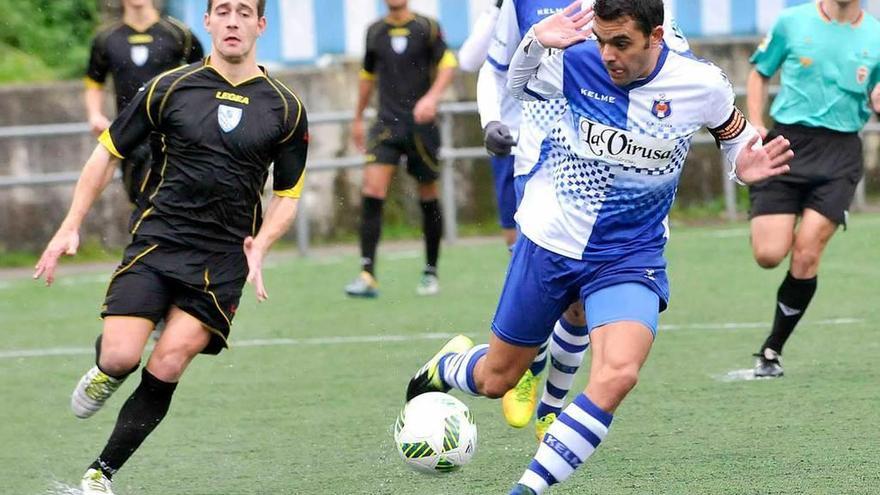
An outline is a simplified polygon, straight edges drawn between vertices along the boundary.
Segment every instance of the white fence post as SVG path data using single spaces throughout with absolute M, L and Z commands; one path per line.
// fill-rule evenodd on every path
M 456 243 L 458 239 L 457 218 L 455 183 L 455 157 L 446 150 L 453 149 L 453 122 L 454 114 L 445 112 L 441 117 L 441 142 L 443 146 L 441 176 L 441 190 L 444 231 L 444 236 L 447 243 L 452 244 Z

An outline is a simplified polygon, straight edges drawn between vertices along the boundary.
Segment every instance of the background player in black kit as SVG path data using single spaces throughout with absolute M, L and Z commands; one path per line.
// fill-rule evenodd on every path
M 204 55 L 201 44 L 184 24 L 170 16 L 161 16 L 151 0 L 122 0 L 123 18 L 99 32 L 93 40 L 86 80 L 85 101 L 89 124 L 93 133 L 97 136 L 109 127 L 111 121 L 103 114 L 104 100 L 103 87 L 108 75 L 112 76 L 118 115 L 132 99 L 140 87 L 157 75 L 176 67 L 201 60 Z M 130 201 L 134 204 L 140 191 L 144 176 L 149 167 L 150 155 L 149 146 L 146 142 L 122 161 L 123 182 Z
M 438 168 L 439 132 L 434 123 L 439 98 L 452 80 L 457 62 L 445 43 L 439 24 L 435 20 L 410 12 L 407 0 L 385 0 L 390 12 L 387 17 L 372 24 L 367 30 L 366 49 L 359 88 L 358 104 L 352 130 L 356 146 L 367 153 L 362 186 L 363 201 L 360 233 L 362 273 L 344 289 L 348 295 L 358 297 L 374 297 L 379 294 L 375 274 L 376 251 L 381 233 L 382 211 L 390 182 L 402 157 L 406 155 L 408 172 L 418 181 L 418 192 L 421 203 L 426 251 L 426 267 L 416 291 L 422 296 L 438 293 L 437 265 L 442 228 L 441 212 L 438 200 Z M 363 113 L 368 103 L 378 80 L 379 109 L 377 121 L 370 131 L 368 144 L 365 139 Z
M 163 73 L 145 86 L 101 137 L 78 182 L 70 211 L 38 263 L 34 276 L 52 283 L 59 256 L 77 252 L 78 230 L 87 211 L 111 178 L 115 160 L 126 156 L 151 133 L 158 134 L 164 153 L 158 158 L 133 230 L 133 239 L 112 278 L 103 307 L 104 329 L 97 346 L 96 365 L 83 376 L 72 395 L 71 406 L 77 417 L 89 417 L 97 411 L 130 373 L 136 370 L 149 335 L 158 319 L 164 318 L 167 325 L 142 372 L 141 383 L 121 408 L 115 427 L 103 451 L 82 477 L 81 486 L 85 495 L 111 493 L 111 478 L 166 415 L 175 387 L 191 360 L 199 353 L 216 354 L 224 348 L 245 280 L 254 283 L 258 300 L 268 297 L 262 281 L 262 261 L 269 248 L 289 227 L 294 218 L 303 181 L 308 143 L 306 111 L 295 94 L 256 65 L 255 39 L 266 29 L 265 0 L 209 0 L 204 23 L 212 38 L 212 55 L 204 61 Z M 264 215 L 261 210 L 261 191 L 274 161 L 273 195 Z

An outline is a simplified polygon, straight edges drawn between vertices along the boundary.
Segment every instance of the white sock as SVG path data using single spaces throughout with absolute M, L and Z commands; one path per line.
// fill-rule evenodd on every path
M 554 484 L 564 481 L 584 462 L 588 459 L 607 435 L 613 416 L 597 407 L 585 394 L 581 394 L 570 404 L 550 427 L 533 459 L 519 482 L 535 491 L 537 494 L 541 494 Z
M 473 377 L 474 369 L 478 361 L 485 355 L 488 350 L 488 345 L 483 344 L 474 347 L 463 353 L 451 353 L 441 358 L 439 362 L 439 369 L 442 380 L 448 385 L 471 395 L 477 396 L 479 394 L 476 389 L 476 385 Z
M 559 415 L 564 405 L 564 400 L 571 388 L 576 374 L 583 360 L 585 353 L 589 346 L 589 339 L 587 327 L 578 327 L 570 324 L 561 318 L 556 324 L 549 344 L 550 366 L 542 397 L 537 409 L 537 417 L 540 418 L 552 413 Z

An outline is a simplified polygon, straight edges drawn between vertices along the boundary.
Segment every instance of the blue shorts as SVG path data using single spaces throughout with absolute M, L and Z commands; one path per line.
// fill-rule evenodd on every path
M 507 229 L 512 229 L 516 228 L 516 223 L 514 217 L 518 203 L 514 187 L 514 155 L 499 157 L 491 157 L 491 161 L 499 216 L 499 222 L 502 228 Z
M 554 253 L 538 246 L 525 236 L 521 234 L 514 248 L 503 289 L 492 325 L 493 331 L 498 338 L 512 345 L 531 347 L 542 345 L 548 339 L 555 323 L 569 305 L 578 300 L 584 301 L 589 330 L 610 323 L 622 321 L 634 321 L 643 323 L 656 335 L 658 314 L 665 310 L 669 297 L 669 287 L 666 272 L 666 262 L 661 251 L 638 253 L 613 261 L 589 261 L 577 260 Z

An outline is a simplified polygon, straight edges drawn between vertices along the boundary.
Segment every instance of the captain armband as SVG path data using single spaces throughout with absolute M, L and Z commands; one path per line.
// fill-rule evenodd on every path
M 721 126 L 709 129 L 710 134 L 714 137 L 716 144 L 719 148 L 722 141 L 728 141 L 736 138 L 743 134 L 747 126 L 747 121 L 745 117 L 739 109 L 734 107 L 733 111 L 728 119 Z

